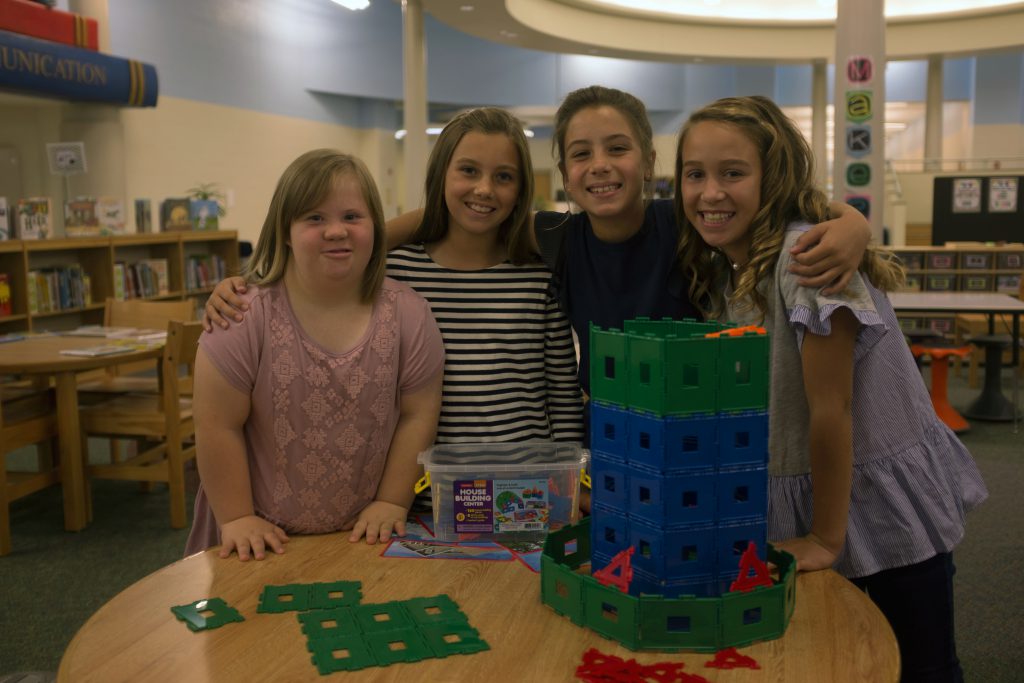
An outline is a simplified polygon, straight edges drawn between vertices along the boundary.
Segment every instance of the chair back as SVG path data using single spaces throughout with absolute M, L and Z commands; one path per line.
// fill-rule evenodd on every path
M 195 319 L 195 308 L 193 302 L 188 300 L 172 301 L 155 301 L 140 299 L 119 300 L 108 297 L 105 302 L 104 325 L 110 327 L 128 327 L 142 329 L 165 330 L 170 320 L 190 321 Z M 112 376 L 136 374 L 154 369 L 151 361 L 134 362 L 110 366 L 106 372 Z
M 162 384 L 162 402 L 164 410 L 168 415 L 169 422 L 174 423 L 180 419 L 180 397 L 191 396 L 196 355 L 198 348 L 198 341 L 203 331 L 202 322 L 185 322 L 172 320 L 167 325 L 167 338 L 161 362 Z M 180 373 L 183 365 L 186 369 L 185 374 Z

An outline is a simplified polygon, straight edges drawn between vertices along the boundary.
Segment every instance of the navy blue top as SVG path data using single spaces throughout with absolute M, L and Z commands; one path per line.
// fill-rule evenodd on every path
M 580 385 L 589 395 L 589 323 L 593 322 L 601 328 L 622 329 L 624 321 L 638 317 L 683 319 L 700 317 L 698 311 L 689 300 L 688 283 L 678 267 L 677 253 L 679 230 L 671 200 L 652 200 L 646 209 L 644 223 L 637 233 L 624 242 L 608 243 L 596 238 L 586 212 L 568 215 L 554 212 L 539 212 L 535 219 L 535 232 L 566 228 L 562 251 L 555 268 L 559 299 L 580 342 Z

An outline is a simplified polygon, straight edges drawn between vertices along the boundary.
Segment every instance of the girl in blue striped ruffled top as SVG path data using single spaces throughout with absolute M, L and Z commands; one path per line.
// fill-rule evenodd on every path
M 814 185 L 813 156 L 803 136 L 772 101 L 761 96 L 722 99 L 695 112 L 681 129 L 675 167 L 677 216 L 684 217 L 679 257 L 691 280 L 690 297 L 707 316 L 742 323 L 762 323 L 771 335 L 769 535 L 777 546 L 793 554 L 803 572 L 832 567 L 867 592 L 890 621 L 900 646 L 903 681 L 962 681 L 954 645 L 952 550 L 964 536 L 965 514 L 988 496 L 971 454 L 936 414 L 884 291 L 899 285 L 903 269 L 877 249 L 869 249 L 859 273 L 841 293 L 828 295 L 799 285 L 787 269 L 791 260 L 789 249 L 807 227 L 827 218 L 827 199 Z

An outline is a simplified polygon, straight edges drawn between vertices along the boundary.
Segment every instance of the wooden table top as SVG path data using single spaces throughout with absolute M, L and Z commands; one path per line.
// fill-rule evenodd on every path
M 701 675 L 710 682 L 753 681 L 815 682 L 896 681 L 900 664 L 895 639 L 884 617 L 861 591 L 831 570 L 798 576 L 796 609 L 785 637 L 739 650 L 758 661 L 762 670 L 704 668 L 713 654 L 634 652 L 570 622 L 540 602 L 540 576 L 518 562 L 381 558 L 382 545 L 350 544 L 344 534 L 293 537 L 284 555 L 243 563 L 233 556 L 223 561 L 212 550 L 176 562 L 135 583 L 102 607 L 78 632 L 65 652 L 58 674 L 58 681 L 224 682 L 229 681 L 317 681 L 322 679 L 311 659 L 295 613 L 257 614 L 258 597 L 265 585 L 361 580 L 363 605 L 448 593 L 492 648 L 483 652 L 334 674 L 332 678 L 353 681 L 482 681 L 490 679 L 530 681 L 573 681 L 584 652 L 590 648 L 646 664 L 665 661 L 685 663 L 685 672 Z M 246 621 L 194 634 L 172 615 L 171 607 L 213 597 L 220 597 L 240 612 Z
M 21 373 L 36 374 L 86 370 L 159 357 L 163 354 L 163 343 L 149 344 L 133 349 L 127 352 L 100 356 L 76 356 L 60 354 L 64 350 L 87 348 L 111 344 L 116 342 L 105 338 L 65 335 L 46 335 L 27 336 L 25 339 L 0 345 L 0 373 Z

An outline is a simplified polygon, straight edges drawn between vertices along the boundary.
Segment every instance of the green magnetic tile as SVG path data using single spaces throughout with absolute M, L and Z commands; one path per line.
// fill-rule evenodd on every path
M 432 624 L 419 627 L 419 631 L 437 657 L 445 657 L 456 654 L 469 654 L 490 649 L 489 645 L 479 636 L 479 632 L 467 624 Z
M 187 605 L 175 606 L 170 609 L 180 621 L 184 621 L 192 632 L 217 628 L 228 623 L 245 621 L 238 611 L 228 605 L 223 599 L 215 597 L 197 601 Z M 206 617 L 201 614 L 205 611 L 212 611 L 213 615 Z
M 400 602 L 389 602 L 387 603 L 360 605 L 352 608 L 357 622 L 363 632 L 368 634 L 383 631 L 390 631 L 414 627 L 414 622 Z M 377 619 L 383 615 L 384 619 Z
M 362 598 L 361 587 L 361 581 L 337 581 L 335 582 L 315 583 L 310 586 L 309 608 L 316 610 L 329 609 L 344 606 L 350 606 L 359 604 Z M 341 596 L 332 596 L 331 593 L 341 593 Z
M 307 641 L 307 648 L 312 654 L 312 660 L 321 675 L 342 671 L 352 671 L 378 665 L 368 646 L 361 636 L 340 636 L 333 638 L 329 638 Z M 347 656 L 337 657 L 335 652 L 347 651 Z
M 426 598 L 416 598 L 404 601 L 402 603 L 415 624 L 420 625 L 441 622 L 446 622 L 458 619 L 469 621 L 457 604 L 446 593 Z
M 302 632 L 310 639 L 318 639 L 361 634 L 361 630 L 358 625 L 350 608 L 346 607 L 340 607 L 335 609 L 325 610 L 312 610 L 299 613 L 297 616 L 302 628 Z M 330 622 L 334 622 L 334 626 L 326 626 Z
M 373 656 L 381 667 L 400 662 L 416 662 L 424 659 L 437 657 L 433 650 L 415 628 L 408 628 L 399 630 L 366 634 L 363 638 Z M 391 646 L 399 643 L 403 646 L 396 649 Z
M 306 584 L 291 584 L 278 586 L 272 585 L 266 585 L 261 596 L 257 612 L 262 613 L 279 613 L 289 611 L 303 611 L 309 609 L 310 586 Z M 291 596 L 290 601 L 284 598 Z

